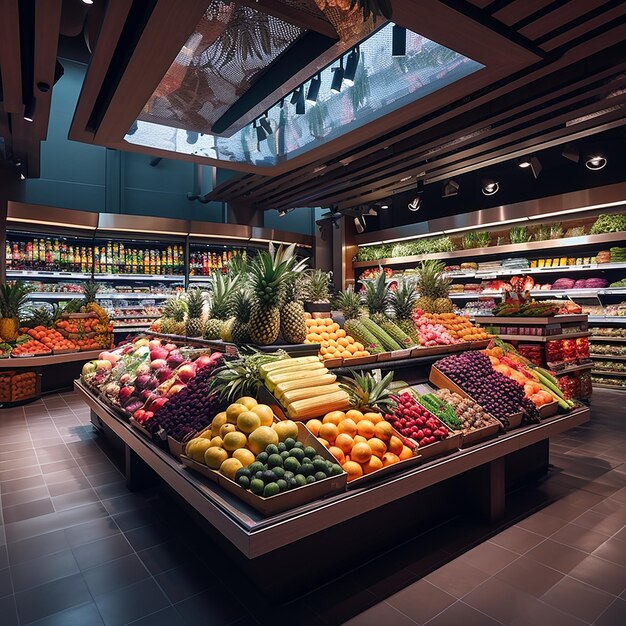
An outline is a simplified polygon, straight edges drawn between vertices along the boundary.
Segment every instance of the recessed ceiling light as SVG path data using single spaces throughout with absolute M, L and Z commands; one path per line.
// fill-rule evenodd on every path
M 598 153 L 588 156 L 585 165 L 589 170 L 596 171 L 603 169 L 607 165 L 608 161 L 606 157 L 603 154 Z
M 499 182 L 494 180 L 488 179 L 483 179 L 482 184 L 482 193 L 487 196 L 495 195 L 499 190 Z

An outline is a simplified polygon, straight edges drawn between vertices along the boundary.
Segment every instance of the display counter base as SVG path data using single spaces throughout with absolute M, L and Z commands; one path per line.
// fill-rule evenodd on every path
M 535 477 L 547 471 L 548 438 L 589 421 L 589 409 L 581 408 L 569 414 L 555 417 L 439 458 L 356 489 L 340 493 L 270 517 L 263 517 L 233 495 L 189 470 L 165 451 L 156 447 L 110 408 L 105 406 L 80 382 L 75 381 L 76 392 L 90 407 L 94 423 L 115 439 L 126 451 L 126 472 L 130 487 L 138 489 L 150 474 L 157 476 L 206 525 L 209 533 L 253 578 L 266 591 L 283 593 L 288 583 L 284 578 L 269 575 L 273 570 L 278 571 L 294 552 L 309 554 L 325 553 L 325 545 L 342 545 L 342 568 L 349 568 L 454 516 L 475 511 L 493 521 L 504 512 L 507 485 L 524 483 L 530 474 Z M 311 567 L 310 578 L 330 576 L 327 565 L 320 568 Z M 362 537 L 367 529 L 367 546 L 363 545 Z M 524 455 L 530 460 L 525 466 Z

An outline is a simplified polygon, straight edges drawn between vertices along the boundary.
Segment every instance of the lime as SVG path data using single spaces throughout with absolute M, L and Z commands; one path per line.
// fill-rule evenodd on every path
M 290 452 L 285 450 L 286 451 L 281 452 L 280 455 L 283 460 L 290 457 Z
M 304 452 L 307 457 L 311 459 L 315 458 L 317 454 L 315 448 L 311 447 L 312 446 L 308 446 L 304 448 Z
M 250 488 L 251 482 L 249 477 L 244 476 L 240 476 L 237 480 L 238 483 L 241 487 L 246 489 Z
M 264 464 L 267 463 L 267 462 L 269 455 L 267 452 L 260 452 L 256 457 L 256 461 Z
M 300 487 L 306 485 L 307 481 L 306 477 L 301 474 L 297 474 L 294 479 L 297 487 Z
M 304 451 L 301 449 L 297 448 L 293 448 L 290 452 L 290 456 L 297 459 L 301 462 L 302 462 L 305 457 Z
M 279 485 L 275 482 L 271 482 L 267 484 L 266 484 L 263 491 L 263 497 L 269 497 L 277 495 L 280 491 Z
M 254 474 L 254 478 L 257 479 L 262 480 L 263 478 L 263 471 L 258 471 Z
M 296 482 L 295 476 L 287 481 L 288 485 L 288 489 L 292 489 L 298 487 L 297 480 Z
M 281 467 L 283 466 L 283 458 L 277 453 L 270 455 L 267 462 L 268 466 L 268 468 Z
M 294 473 L 291 471 L 284 471 L 283 479 L 284 478 L 288 483 L 293 477 L 294 479 Z
M 331 475 L 335 476 L 343 473 L 343 470 L 339 464 L 332 464 L 331 467 Z
M 256 462 L 251 463 L 246 469 L 250 472 L 252 476 L 257 472 L 259 471 L 263 471 L 264 467 L 263 463 L 255 461 Z
M 325 460 L 324 457 L 318 454 L 313 457 L 314 462 L 316 460 Z
M 235 479 L 237 480 L 241 477 L 243 476 L 248 478 L 252 477 L 249 469 L 245 468 L 241 468 L 239 469 L 238 469 L 235 475 Z
M 290 450 L 295 446 L 296 442 L 293 438 L 288 438 L 282 443 L 284 443 L 286 450 Z
M 250 486 L 250 490 L 254 493 L 258 495 L 262 494 L 264 490 L 265 486 L 265 485 L 262 480 L 256 479 L 256 478 L 251 481 Z
M 314 475 L 315 480 L 318 481 L 323 480 L 327 477 L 324 471 L 317 471 Z
M 277 484 L 281 493 L 287 490 L 288 488 L 288 483 L 283 479 L 279 479 L 276 484 Z
M 284 442 L 280 442 L 277 447 L 278 448 L 278 452 L 281 453 L 287 450 L 286 446 Z
M 263 473 L 263 478 L 262 478 L 265 484 L 272 483 L 270 482 L 274 482 L 278 479 L 277 478 L 273 471 L 269 470 L 265 470 Z
M 271 444 L 266 447 L 265 451 L 268 455 L 277 454 L 279 453 L 279 450 L 277 446 L 273 444 Z
M 311 484 L 316 482 L 316 480 L 315 476 L 311 475 L 310 475 L 306 477 L 306 482 L 307 484 Z
M 272 468 L 273 473 L 275 474 L 277 478 L 284 478 L 285 471 L 283 467 L 277 466 Z
M 300 462 L 295 457 L 290 457 L 285 459 L 283 465 L 284 469 L 295 473 L 299 471 L 300 466 Z
M 327 468 L 327 464 L 325 461 L 321 460 L 315 460 L 313 461 L 313 465 L 314 467 L 316 472 L 326 472 Z
M 295 448 L 298 448 L 304 450 L 304 445 L 302 442 L 298 441 L 296 441 L 294 445 Z
M 313 475 L 315 471 L 313 465 L 311 464 L 304 464 L 304 463 L 300 466 L 299 473 L 305 476 Z

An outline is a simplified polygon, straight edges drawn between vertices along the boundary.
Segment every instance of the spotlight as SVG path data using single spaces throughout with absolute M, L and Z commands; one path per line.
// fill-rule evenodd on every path
M 199 133 L 194 131 L 186 131 L 187 137 L 186 142 L 191 145 L 196 144 L 199 138 Z
M 489 179 L 482 179 L 482 193 L 487 196 L 493 195 L 497 193 L 499 189 L 499 182 Z
M 562 156 L 567 159 L 575 163 L 578 163 L 580 159 L 580 153 L 578 147 L 572 144 L 567 144 L 562 151 Z
M 22 181 L 26 180 L 26 168 L 24 164 L 20 161 L 17 161 L 15 164 L 17 172 L 18 172 L 19 176 Z
M 133 135 L 138 129 L 138 125 L 136 121 L 134 121 L 127 133 L 127 135 Z
M 304 87 L 299 88 L 299 93 L 295 108 L 296 114 L 301 115 L 305 113 L 305 102 Z
M 385 199 L 380 203 L 379 207 L 384 210 L 389 209 L 392 203 L 391 199 Z
M 422 204 L 422 197 L 418 194 L 407 206 L 408 209 L 413 212 L 416 212 L 421 208 Z
M 442 190 L 442 198 L 452 197 L 457 195 L 460 187 L 459 183 L 454 180 L 450 179 L 444 183 Z
M 149 163 L 149 164 L 151 167 L 155 167 L 161 162 L 162 158 L 160 157 L 156 157 L 152 159 L 151 159 Z
M 253 128 L 257 129 L 256 130 L 257 140 L 259 143 L 266 139 L 267 135 L 266 131 L 265 130 L 262 126 L 257 126 L 257 124 L 256 119 L 253 123 Z
M 260 125 L 265 131 L 268 136 L 272 134 L 273 130 L 271 126 L 270 120 L 268 116 L 267 112 L 266 112 L 264 117 L 259 120 Z
M 316 104 L 321 84 L 321 79 L 319 74 L 311 80 L 306 98 L 306 102 L 312 105 Z
M 608 161 L 604 155 L 600 153 L 595 153 L 588 156 L 585 162 L 586 168 L 593 171 L 597 171 L 603 169 L 607 165 Z
M 526 169 L 530 168 L 535 179 L 538 178 L 542 170 L 542 166 L 539 159 L 536 157 L 531 157 L 529 158 L 522 158 L 518 159 L 517 163 L 519 168 Z
M 343 78 L 343 82 L 348 86 L 353 86 L 356 73 L 359 61 L 360 56 L 360 52 L 358 48 L 354 48 L 350 53 L 347 58 L 345 70 Z
M 406 28 L 394 24 L 392 31 L 392 57 L 401 57 L 406 55 Z
M 28 100 L 25 105 L 23 118 L 25 121 L 32 122 L 34 118 L 35 110 L 36 106 L 36 102 L 35 98 L 31 96 Z
M 82 0 L 83 3 L 87 5 L 92 5 L 94 2 L 94 0 Z
M 354 223 L 357 233 L 361 234 L 366 231 L 365 230 L 366 226 L 365 220 L 363 216 L 359 216 L 361 217 L 355 217 L 354 219 Z
M 332 69 L 334 73 L 331 85 L 331 91 L 335 93 L 340 93 L 342 85 L 344 75 L 343 56 L 340 60 L 340 66 Z
M 279 217 L 283 217 L 294 210 L 294 208 L 290 208 L 288 209 L 277 209 L 277 212 Z
M 300 89 L 295 89 L 297 90 L 294 90 L 291 97 L 290 102 L 291 105 L 295 105 L 297 102 L 299 98 Z

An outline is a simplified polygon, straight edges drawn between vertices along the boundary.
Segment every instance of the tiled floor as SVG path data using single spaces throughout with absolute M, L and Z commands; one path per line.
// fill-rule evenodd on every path
M 592 624 L 603 626 L 626 624 L 626 436 L 624 394 L 605 390 L 595 394 L 592 423 L 553 439 L 550 476 L 538 486 L 516 492 L 507 503 L 507 519 L 495 527 L 459 519 L 402 545 L 346 577 L 284 606 L 263 598 L 159 489 L 130 494 L 89 423 L 87 407 L 73 394 L 54 395 L 26 407 L 0 411 L 0 495 L 2 514 L 0 533 L 0 625 L 5 626 L 32 624 L 39 626 L 143 625 L 310 624 L 396 625 L 463 626 L 502 624 L 550 626 Z

